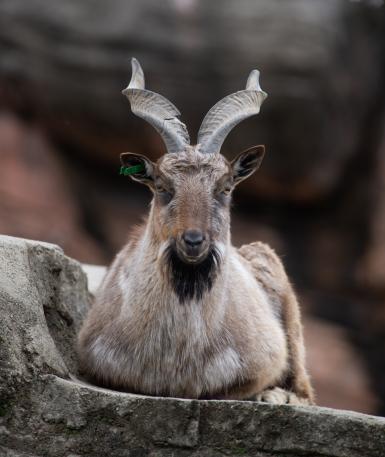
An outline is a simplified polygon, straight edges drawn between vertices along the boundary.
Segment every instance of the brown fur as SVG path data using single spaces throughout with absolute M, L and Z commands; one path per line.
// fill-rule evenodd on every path
M 299 309 L 296 298 L 279 259 L 269 247 L 261 243 L 254 243 L 236 250 L 230 242 L 230 195 L 235 185 L 254 171 L 259 165 L 263 152 L 260 147 L 248 151 L 230 163 L 219 154 L 205 155 L 193 148 L 179 154 L 168 154 L 154 165 L 142 156 L 127 155 L 124 159 L 128 164 L 142 162 L 146 171 L 132 177 L 148 185 L 155 193 L 147 223 L 140 228 L 116 257 L 99 290 L 79 336 L 79 354 L 85 374 L 96 383 L 118 389 L 146 394 L 195 398 L 256 399 L 281 403 L 313 403 L 313 395 L 304 363 L 304 349 Z M 197 272 L 209 257 L 210 249 L 216 249 L 219 264 L 207 262 L 207 269 L 190 295 L 183 295 L 183 289 L 176 288 L 168 253 L 173 252 L 179 268 L 189 274 L 193 271 L 182 240 L 184 231 L 198 228 L 205 236 L 196 264 Z

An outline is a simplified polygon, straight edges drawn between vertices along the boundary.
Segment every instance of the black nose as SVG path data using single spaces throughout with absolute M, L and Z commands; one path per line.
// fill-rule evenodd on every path
M 192 247 L 196 247 L 200 245 L 204 240 L 204 235 L 200 230 L 190 229 L 192 230 L 187 230 L 184 232 L 182 237 L 184 242 L 189 246 Z

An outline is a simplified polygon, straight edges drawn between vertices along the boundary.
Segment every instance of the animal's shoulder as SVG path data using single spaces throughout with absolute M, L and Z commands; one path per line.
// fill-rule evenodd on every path
M 273 249 L 267 244 L 260 242 L 254 242 L 249 244 L 241 246 L 238 250 L 238 253 L 247 261 L 256 280 L 269 290 L 273 290 L 278 293 L 283 293 L 288 284 L 288 279 L 282 263 L 280 259 Z
M 139 240 L 142 236 L 146 228 L 147 220 L 144 220 L 143 222 L 132 227 L 132 229 L 130 230 L 128 238 L 127 243 L 124 249 L 127 252 L 131 251 L 134 247 L 135 248 Z
M 130 232 L 127 242 L 117 254 L 113 261 L 108 269 L 99 291 L 108 291 L 115 288 L 115 286 L 119 284 L 119 280 L 123 272 L 127 269 L 128 261 L 132 257 L 131 255 L 135 249 L 142 235 L 145 228 L 145 224 L 141 224 L 133 227 Z
M 126 263 L 127 260 L 130 256 L 137 246 L 145 230 L 146 226 L 146 222 L 133 226 L 129 232 L 126 243 L 118 253 L 116 256 L 114 261 L 111 266 L 115 268 L 122 265 Z

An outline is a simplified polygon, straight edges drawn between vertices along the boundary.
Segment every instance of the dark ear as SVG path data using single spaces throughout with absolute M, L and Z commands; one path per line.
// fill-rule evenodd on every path
M 150 186 L 151 187 L 153 183 L 154 179 L 154 164 L 148 159 L 144 156 L 139 154 L 129 153 L 123 153 L 120 155 L 121 165 L 122 165 L 120 173 L 124 175 L 129 176 L 136 181 L 138 181 Z
M 254 146 L 242 152 L 231 162 L 232 170 L 233 174 L 234 184 L 237 184 L 248 177 L 252 174 L 259 168 L 264 156 L 265 152 L 265 148 L 262 144 L 257 146 Z

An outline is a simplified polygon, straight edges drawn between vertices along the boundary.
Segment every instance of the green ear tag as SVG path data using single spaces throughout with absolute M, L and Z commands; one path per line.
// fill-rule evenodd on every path
M 120 170 L 120 174 L 125 176 L 137 173 L 142 171 L 145 169 L 144 165 L 140 164 L 137 165 L 129 167 L 121 166 Z

